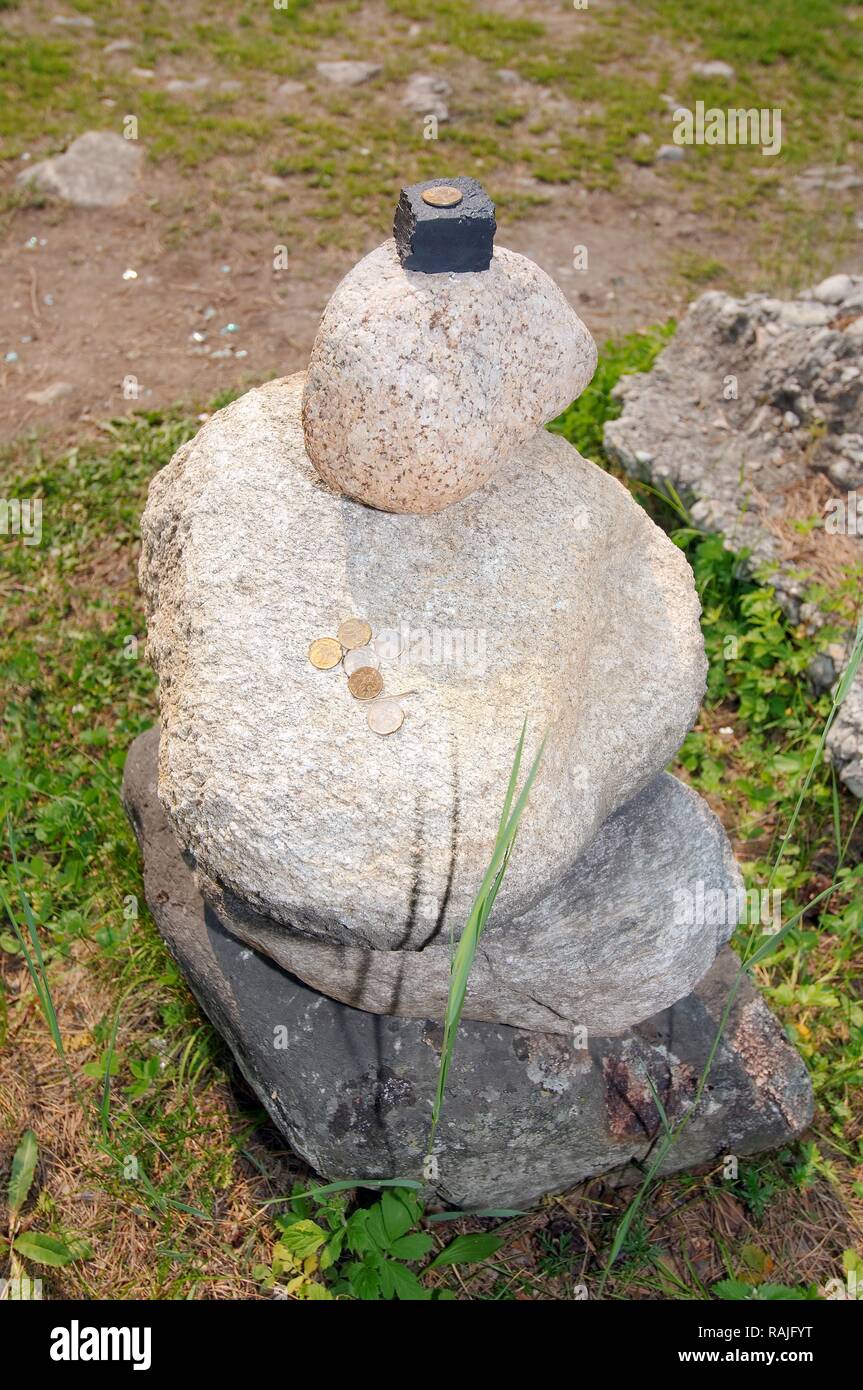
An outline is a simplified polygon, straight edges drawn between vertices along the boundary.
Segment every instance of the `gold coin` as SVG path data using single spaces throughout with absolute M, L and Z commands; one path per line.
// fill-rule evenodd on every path
M 349 677 L 348 684 L 349 691 L 356 699 L 364 701 L 376 699 L 383 689 L 383 679 L 380 672 L 371 667 L 366 666 L 360 668 Z
M 356 618 L 351 618 L 341 623 L 337 634 L 339 642 L 347 650 L 365 646 L 369 643 L 372 635 L 371 627 L 366 621 Z
M 372 646 L 354 648 L 346 653 L 343 662 L 345 672 L 349 676 L 362 667 L 370 667 L 377 669 L 380 663 L 378 655 Z
M 452 186 L 440 185 L 423 191 L 422 199 L 427 205 L 442 208 L 449 208 L 457 205 L 463 200 L 463 195 L 460 190 Z
M 315 640 L 310 646 L 308 655 L 311 663 L 316 669 L 325 670 L 331 669 L 338 665 L 342 658 L 342 649 L 339 642 L 330 637 L 324 637 Z
M 371 703 L 367 716 L 367 721 L 370 729 L 378 735 L 385 736 L 396 732 L 402 725 L 404 721 L 404 710 L 395 698 L 381 698 Z

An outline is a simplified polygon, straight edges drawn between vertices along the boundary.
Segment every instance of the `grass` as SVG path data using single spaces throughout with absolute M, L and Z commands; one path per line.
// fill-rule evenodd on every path
M 672 128 L 664 93 L 680 102 L 782 108 L 785 146 L 775 162 L 750 149 L 690 149 L 682 165 L 654 166 L 650 195 L 699 216 L 698 249 L 671 258 L 684 286 L 749 284 L 758 275 L 776 291 L 835 268 L 853 236 L 853 194 L 810 208 L 797 193 L 793 174 L 811 163 L 856 162 L 863 97 L 859 80 L 863 14 L 834 0 L 780 0 L 761 8 L 738 0 L 704 0 L 696 20 L 679 0 L 600 6 L 542 21 L 460 0 L 294 0 L 286 11 L 243 0 L 66 5 L 95 19 L 94 31 L 52 27 L 47 0 L 21 6 L 0 0 L 0 159 L 42 158 L 87 128 L 117 127 L 124 112 L 137 113 L 155 174 L 178 185 L 158 188 L 165 243 L 194 242 L 204 228 L 249 229 L 280 241 L 359 248 L 380 239 L 398 183 L 457 168 L 478 172 L 510 221 L 575 185 L 612 192 L 624 217 L 639 175 Z M 148 480 L 199 423 L 186 409 L 105 424 L 98 439 L 56 453 L 25 439 L 0 458 L 0 494 L 44 499 L 43 544 L 31 548 L 4 536 L 0 577 L 0 680 L 7 697 L 0 727 L 0 850 L 0 879 L 8 906 L 0 937 L 0 1168 L 9 1173 L 29 1131 L 39 1154 L 26 1193 L 18 1181 L 6 1233 L 73 1252 L 46 1275 L 52 1297 L 260 1297 L 300 1276 L 303 1298 L 322 1276 L 295 1264 L 296 1220 L 316 1222 L 327 1235 L 308 1260 L 342 1237 L 337 1267 L 351 1297 L 375 1292 L 368 1271 L 342 1268 L 383 1214 L 384 1196 L 285 1198 L 311 1179 L 273 1130 L 189 995 L 145 911 L 135 845 L 118 796 L 127 745 L 156 715 L 136 583 L 137 527 Z M 689 554 L 704 607 L 703 628 L 710 664 L 707 700 L 673 767 L 711 802 L 732 837 L 748 886 L 781 888 L 788 931 L 752 969 L 811 1071 L 819 1110 L 804 1142 L 742 1163 L 733 1179 L 717 1169 L 655 1181 L 636 1205 L 598 1183 L 553 1198 L 527 1218 L 459 1219 L 456 1233 L 498 1242 L 453 1279 L 445 1262 L 430 1277 L 437 1292 L 490 1300 L 568 1298 L 580 1283 L 614 1298 L 734 1296 L 778 1282 L 802 1291 L 841 1272 L 844 1251 L 860 1240 L 863 1193 L 863 1007 L 859 992 L 863 890 L 859 809 L 816 754 L 831 702 L 805 681 L 816 644 L 782 614 L 765 576 L 759 583 L 716 536 L 704 536 L 663 499 L 632 483 L 638 498 Z M 649 368 L 674 325 L 606 344 L 592 386 L 554 425 L 603 467 L 602 430 L 621 373 Z M 431 143 L 399 102 L 400 83 L 420 69 L 452 80 L 452 120 Z M 376 57 L 381 77 L 345 94 L 316 81 L 314 65 L 321 57 Z M 816 597 L 847 628 L 858 593 L 852 579 Z M 691 75 L 694 58 L 722 58 L 737 69 L 733 84 Z M 307 82 L 310 95 L 292 109 L 275 106 L 271 92 L 286 77 Z M 163 91 L 167 76 L 210 76 L 206 91 L 179 99 Z M 36 196 L 13 192 L 4 204 L 10 224 Z M 103 45 L 118 37 L 135 43 L 130 54 L 110 59 Z M 257 176 L 279 174 L 284 190 L 264 198 Z M 395 1276 L 372 1261 L 381 1297 Z M 28 1138 L 15 1172 L 29 1173 L 33 1150 Z M 514 69 L 525 89 L 501 82 L 498 68 Z M 155 79 L 134 78 L 132 66 L 154 69 Z M 715 255 L 717 235 L 737 238 Z
M 26 442 L 1 461 L 4 495 L 43 498 L 43 544 L 30 548 L 9 537 L 3 545 L 0 675 L 7 697 L 0 736 L 1 818 L 12 822 L 17 869 L 7 841 L 3 854 L 4 892 L 21 929 L 0 934 L 6 1024 L 1 1151 L 8 1167 L 25 1129 L 34 1130 L 42 1153 L 40 1194 L 20 1214 L 19 1225 L 93 1255 L 49 1270 L 52 1295 L 128 1297 L 249 1296 L 283 1280 L 276 1214 L 297 1182 L 309 1186 L 301 1164 L 285 1151 L 188 994 L 145 911 L 133 838 L 117 794 L 128 743 L 155 718 L 155 685 L 143 657 L 143 619 L 135 585 L 136 530 L 148 480 L 199 423 L 178 411 L 107 423 L 101 439 L 53 456 Z M 701 594 L 710 673 L 705 709 L 677 758 L 676 770 L 706 795 L 727 825 L 751 886 L 765 885 L 789 825 L 792 829 L 774 877 L 794 925 L 754 967 L 754 974 L 811 1068 L 818 1104 L 816 1123 L 806 1141 L 777 1156 L 744 1161 L 733 1183 L 709 1172 L 656 1182 L 624 1231 L 605 1292 L 609 1297 L 706 1297 L 713 1282 L 747 1273 L 739 1250 L 754 1244 L 771 1264 L 771 1279 L 800 1287 L 836 1273 L 861 1211 L 863 1016 L 859 995 L 863 885 L 858 807 L 819 760 L 795 820 L 798 795 L 815 756 L 831 701 L 811 694 L 803 675 L 815 651 L 812 639 L 787 623 L 768 586 L 755 581 L 718 538 L 699 534 L 656 497 L 634 484 L 637 494 L 687 549 Z M 498 1227 L 502 1247 L 459 1277 L 471 1298 L 570 1297 L 573 1282 L 595 1282 L 607 1261 L 626 1201 L 593 1186 Z M 600 426 L 613 408 L 610 392 L 624 370 L 649 367 L 671 327 L 608 346 L 591 390 L 555 425 L 603 463 Z M 39 1005 L 22 946 L 34 941 L 19 904 L 27 900 L 71 1077 L 65 1072 Z M 698 1211 L 710 1231 L 734 1209 L 738 1238 L 712 1240 L 714 1270 L 707 1280 L 692 1264 L 693 1237 L 681 1223 Z M 459 1234 L 487 1230 L 487 1222 L 460 1220 Z M 799 1237 L 792 1257 L 785 1243 L 795 1228 Z M 559 1254 L 549 1267 L 549 1239 Z
M 468 0 L 380 0 L 373 6 L 326 0 L 278 9 L 253 2 L 170 5 L 164 0 L 91 7 L 94 30 L 65 30 L 52 25 L 47 0 L 0 20 L 0 160 L 56 152 L 86 128 L 118 128 L 123 113 L 136 114 L 150 159 L 164 167 L 196 171 L 196 211 L 184 220 L 184 237 L 193 240 L 205 216 L 265 229 L 273 215 L 273 198 L 261 199 L 258 176 L 275 172 L 285 179 L 290 216 L 280 218 L 286 236 L 353 248 L 390 220 L 394 184 L 435 175 L 448 167 L 478 169 L 510 218 L 522 216 L 545 191 L 572 184 L 617 189 L 672 136 L 667 93 L 686 106 L 697 101 L 783 109 L 786 146 L 765 180 L 763 156 L 751 148 L 692 147 L 682 165 L 660 170 L 667 198 L 692 204 L 717 232 L 749 238 L 748 263 L 769 265 L 773 278 L 798 284 L 840 249 L 853 223 L 852 203 L 833 196 L 827 241 L 823 206 L 816 212 L 799 199 L 791 176 L 806 165 L 852 157 L 863 111 L 859 72 L 863 48 L 862 18 L 836 0 L 790 0 L 756 10 L 742 0 L 699 6 L 697 36 L 686 6 L 671 0 L 562 12 L 554 25 L 526 15 L 505 15 Z M 411 71 L 439 69 L 453 82 L 452 116 L 435 141 L 424 141 L 422 120 L 400 106 L 400 84 Z M 314 75 L 317 60 L 359 53 L 382 61 L 382 77 L 346 93 L 329 87 Z M 693 36 L 703 57 L 723 57 L 738 70 L 734 83 L 708 82 L 691 74 Z M 286 110 L 273 99 L 274 87 L 286 77 L 308 83 L 308 98 Z M 200 75 L 211 78 L 206 90 L 178 97 L 163 90 L 168 77 Z M 728 277 L 720 260 L 704 255 L 700 280 Z M 504 67 L 529 85 L 515 96 L 497 74 Z M 106 41 L 131 40 L 131 53 L 106 55 Z M 239 92 L 220 85 L 240 81 Z

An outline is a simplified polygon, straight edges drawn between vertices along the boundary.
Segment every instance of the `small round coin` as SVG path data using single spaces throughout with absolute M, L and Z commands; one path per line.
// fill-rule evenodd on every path
M 324 637 L 315 640 L 310 646 L 308 654 L 310 662 L 318 670 L 329 670 L 338 665 L 342 658 L 342 649 L 340 644 L 336 639 L 329 637 Z
M 371 626 L 365 621 L 357 618 L 350 618 L 341 623 L 337 635 L 342 647 L 348 650 L 366 646 L 370 641 L 372 634 Z
M 404 721 L 404 710 L 396 699 L 386 697 L 374 701 L 368 710 L 367 721 L 370 729 L 378 735 L 385 736 L 396 732 L 402 725 Z
M 424 190 L 421 196 L 423 201 L 429 206 L 441 208 L 449 208 L 457 205 L 463 200 L 463 194 L 459 189 L 448 185 L 437 185 L 437 186 Z
M 383 689 L 383 679 L 378 670 L 371 667 L 366 666 L 360 668 L 349 677 L 348 688 L 354 698 L 364 701 L 376 699 Z
M 356 671 L 363 667 L 369 667 L 377 669 L 379 665 L 379 658 L 375 649 L 369 646 L 349 650 L 344 657 L 344 668 L 347 675 L 351 676 Z
M 396 629 L 382 629 L 373 639 L 372 646 L 379 657 L 383 660 L 395 660 L 400 656 L 403 648 L 401 633 Z

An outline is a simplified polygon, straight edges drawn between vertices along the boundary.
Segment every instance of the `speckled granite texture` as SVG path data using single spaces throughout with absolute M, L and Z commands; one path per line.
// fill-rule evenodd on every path
M 306 457 L 299 415 L 303 378 L 299 376 L 251 391 L 211 419 L 153 481 L 142 527 L 141 579 L 149 611 L 149 651 L 159 676 L 163 720 L 159 793 L 178 834 L 203 871 L 255 910 L 316 940 L 361 947 L 418 950 L 461 930 L 492 853 L 502 802 L 523 721 L 527 716 L 526 766 L 547 731 L 547 748 L 496 909 L 504 919 L 527 911 L 553 891 L 606 819 L 662 771 L 694 721 L 703 691 L 706 667 L 693 577 L 685 558 L 614 478 L 580 457 L 567 442 L 542 430 L 526 441 L 483 490 L 433 516 L 396 515 L 363 507 L 324 485 Z M 308 645 L 354 614 L 376 629 L 403 625 L 414 636 L 396 668 L 382 666 L 389 694 L 409 690 L 404 727 L 387 740 L 372 734 L 340 671 L 320 672 L 308 665 Z
M 591 336 L 554 282 L 532 260 L 496 247 L 488 271 L 427 275 L 403 269 L 391 240 L 360 261 L 341 282 L 326 307 L 311 356 L 303 403 L 303 423 L 309 457 L 324 481 L 365 504 L 393 512 L 433 513 L 473 493 L 530 437 L 581 393 L 595 371 L 596 349 Z

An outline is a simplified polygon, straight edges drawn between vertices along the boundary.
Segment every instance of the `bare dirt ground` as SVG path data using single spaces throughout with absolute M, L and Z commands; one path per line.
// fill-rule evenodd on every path
M 92 27 L 59 27 L 51 5 L 5 12 L 1 21 L 29 68 L 66 65 L 66 81 L 47 91 L 44 120 L 28 108 L 20 131 L 0 146 L 0 190 L 6 197 L 0 256 L 5 307 L 0 358 L 0 439 L 80 432 L 106 416 L 182 402 L 201 409 L 219 392 L 304 367 L 323 306 L 344 272 L 387 235 L 400 184 L 429 173 L 476 173 L 499 201 L 498 243 L 530 255 L 559 282 L 598 340 L 677 315 L 705 283 L 735 288 L 773 287 L 799 273 L 800 246 L 811 260 L 810 218 L 820 217 L 819 250 L 841 243 L 841 270 L 863 269 L 860 231 L 847 236 L 848 198 L 815 196 L 810 207 L 782 206 L 793 176 L 762 165 L 723 176 L 725 196 L 734 179 L 777 186 L 768 214 L 736 218 L 699 179 L 686 180 L 676 165 L 644 161 L 670 133 L 665 86 L 683 89 L 698 43 L 675 49 L 655 35 L 631 33 L 633 7 L 603 3 L 576 18 L 555 0 L 463 6 L 507 27 L 485 31 L 435 29 L 434 5 L 417 7 L 429 19 L 409 23 L 409 5 L 376 3 L 318 7 L 322 16 L 287 54 L 272 46 L 247 55 L 243 30 L 202 29 L 197 4 L 172 7 L 161 28 L 122 4 Z M 18 189 L 17 174 L 88 128 L 117 130 L 129 111 L 139 113 L 147 161 L 132 200 L 118 208 L 83 209 Z M 423 70 L 450 83 L 450 115 L 437 142 L 424 142 L 421 115 L 404 112 L 404 77 Z M 354 88 L 332 88 L 316 73 L 316 60 L 361 56 L 382 63 L 382 76 Z M 558 48 L 576 39 L 597 46 L 590 82 L 561 77 L 552 64 Z M 612 173 L 586 167 L 571 141 L 617 138 L 623 146 Z M 624 104 L 628 82 L 654 105 L 642 131 Z M 298 92 L 276 98 L 286 66 L 299 74 Z M 207 89 L 165 95 L 177 76 Z M 288 246 L 289 269 L 272 269 L 276 245 Z M 574 246 L 588 247 L 588 271 L 573 269 Z M 117 33 L 130 49 L 105 53 Z M 518 63 L 540 81 L 501 64 Z
M 164 214 L 149 210 L 143 193 L 123 208 L 102 211 L 30 209 L 16 217 L 14 234 L 0 255 L 0 274 L 11 289 L 8 340 L 19 345 L 19 363 L 3 367 L 0 430 L 7 440 L 27 429 L 67 429 L 128 410 L 156 408 L 183 401 L 202 406 L 221 390 L 304 368 L 324 305 L 341 277 L 373 242 L 352 252 L 294 252 L 287 271 L 273 270 L 273 234 L 204 234 L 174 251 L 163 244 Z M 496 242 L 530 256 L 557 280 L 599 340 L 618 330 L 642 327 L 680 310 L 685 295 L 671 286 L 665 237 L 677 215 L 673 209 L 639 196 L 629 207 L 620 195 L 566 191 L 544 212 L 508 225 L 502 218 Z M 574 239 L 596 248 L 588 275 L 572 269 Z M 54 401 L 33 402 L 28 397 L 61 380 L 71 388 Z M 124 394 L 124 379 L 135 377 L 139 395 Z M 147 175 L 151 192 L 165 177 Z M 123 280 L 124 271 L 133 269 L 138 278 Z M 194 333 L 207 335 L 203 343 L 191 340 Z M 234 322 L 238 332 L 224 332 Z

